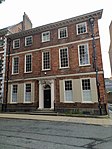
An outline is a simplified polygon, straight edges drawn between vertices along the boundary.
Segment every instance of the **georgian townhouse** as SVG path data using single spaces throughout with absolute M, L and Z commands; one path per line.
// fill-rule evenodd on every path
M 101 19 L 103 10 L 99 10 L 97 11 L 78 16 L 72 18 L 49 24 L 41 26 L 7 36 L 7 40 L 10 41 L 8 49 L 7 47 L 6 68 L 7 72 L 6 76 L 5 87 L 5 94 L 4 103 L 6 106 L 8 111 L 26 111 L 50 109 L 59 112 L 64 112 L 96 114 L 106 114 L 106 110 L 107 100 L 105 95 L 104 76 L 102 61 L 100 41 L 98 22 L 99 19 Z M 90 23 L 90 19 L 94 21 L 94 25 Z

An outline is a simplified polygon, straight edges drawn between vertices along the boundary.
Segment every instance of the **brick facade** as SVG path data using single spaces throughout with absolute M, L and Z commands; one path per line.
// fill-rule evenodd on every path
M 47 107 L 47 106 L 52 109 L 58 111 L 63 112 L 70 111 L 75 112 L 79 112 L 93 114 L 99 114 L 96 83 L 95 81 L 96 75 L 95 69 L 93 67 L 93 51 L 91 33 L 89 21 L 88 21 L 90 17 L 94 17 L 95 20 L 94 25 L 95 42 L 97 51 L 96 56 L 97 54 L 98 75 L 98 79 L 100 83 L 99 92 L 100 90 L 100 98 L 101 102 L 100 103 L 102 107 L 102 113 L 106 114 L 106 110 L 107 100 L 105 95 L 104 76 L 103 71 L 101 50 L 99 32 L 98 23 L 98 19 L 100 19 L 102 15 L 102 10 L 97 11 L 80 16 L 65 20 L 46 25 L 11 35 L 6 37 L 11 39 L 10 58 L 9 70 L 8 91 L 8 97 L 6 97 L 6 89 L 5 92 L 4 104 L 7 98 L 7 108 L 9 111 L 20 110 L 30 110 L 43 109 Z M 88 65 L 80 66 L 80 63 L 78 46 L 86 44 L 88 48 L 89 61 Z M 92 101 L 88 102 L 83 102 L 84 93 L 82 87 L 82 82 L 83 78 L 90 81 L 91 95 L 93 97 L 90 97 Z M 68 61 L 68 67 L 64 68 L 60 68 L 60 49 L 66 48 L 68 53 L 67 55 Z M 31 93 L 31 100 L 28 104 L 24 102 L 26 94 L 25 91 L 25 87 L 24 87 L 26 83 L 30 83 L 33 89 L 33 93 Z M 43 60 L 42 56 L 44 51 L 49 51 L 50 54 L 49 59 L 50 66 L 49 70 L 43 70 Z M 18 86 L 18 90 L 21 90 L 21 93 L 17 92 L 18 99 L 17 99 L 16 103 L 12 103 L 11 100 L 12 91 L 11 87 L 14 83 Z M 77 24 L 86 22 L 87 31 L 81 35 L 77 34 Z M 16 74 L 12 74 L 13 62 L 14 57 L 19 57 L 19 72 Z M 27 54 L 31 54 L 31 72 L 25 72 L 26 62 L 25 64 Z M 64 89 L 64 84 L 66 80 L 70 80 L 72 83 L 72 93 L 67 93 Z M 64 28 L 66 26 L 68 34 L 66 38 L 60 39 L 58 34 L 60 28 Z M 42 33 L 50 31 L 50 41 L 42 42 Z M 32 36 L 32 44 L 29 46 L 25 46 L 25 37 L 29 37 L 27 36 Z M 20 44 L 19 48 L 15 49 L 13 47 L 13 42 L 16 38 L 20 40 Z M 65 96 L 69 96 L 74 100 L 69 102 L 65 100 Z M 46 102 L 45 98 L 50 98 L 50 107 L 44 102 Z M 77 91 L 76 83 L 80 89 Z M 85 95 L 86 97 L 88 93 L 86 91 Z M 23 87 L 23 90 L 20 89 Z M 7 55 L 8 58 L 8 52 Z

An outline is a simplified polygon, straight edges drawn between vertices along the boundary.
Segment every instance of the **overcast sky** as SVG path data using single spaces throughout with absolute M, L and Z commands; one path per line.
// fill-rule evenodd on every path
M 109 26 L 112 19 L 112 0 L 4 0 L 6 1 L 1 4 L 0 5 L 0 27 L 1 29 L 8 26 L 15 24 L 23 20 L 22 19 L 24 12 L 28 15 L 32 22 L 34 28 L 35 27 L 51 23 L 65 19 L 66 19 L 94 11 L 98 10 L 103 9 L 103 12 L 102 19 L 99 20 L 99 26 L 101 42 L 102 54 L 103 61 L 104 75 L 105 77 L 109 77 L 111 76 L 110 71 L 110 65 L 108 53 L 110 41 Z

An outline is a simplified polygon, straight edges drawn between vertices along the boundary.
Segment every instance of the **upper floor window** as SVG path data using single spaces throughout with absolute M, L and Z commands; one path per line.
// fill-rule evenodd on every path
M 69 64 L 68 57 L 68 48 L 61 48 L 60 51 L 60 68 L 68 68 Z
M 83 101 L 86 102 L 91 102 L 92 101 L 91 92 L 91 88 L 90 79 L 82 79 L 82 87 Z
M 66 80 L 64 85 L 65 87 L 64 91 L 65 93 L 65 101 L 69 101 L 67 102 L 73 101 L 73 93 L 72 84 L 72 80 Z
M 89 53 L 88 48 L 88 44 L 82 44 L 78 46 L 79 58 L 79 65 L 82 66 L 90 64 L 89 59 Z
M 27 103 L 31 102 L 31 92 L 32 88 L 31 87 L 31 83 L 26 83 L 25 86 L 25 93 L 24 102 L 29 102 Z
M 0 58 L 0 73 L 2 73 L 3 67 L 3 61 L 1 56 Z
M 31 54 L 27 54 L 26 56 L 25 54 L 25 72 L 31 72 L 32 70 L 32 55 Z
M 18 90 L 18 86 L 19 85 L 16 84 L 12 85 L 12 95 L 11 102 L 16 103 L 17 101 L 17 96 Z
M 76 25 L 77 31 L 77 35 L 82 34 L 87 32 L 87 26 L 86 22 L 84 22 Z
M 19 48 L 20 46 L 20 39 L 15 39 L 17 40 L 13 40 L 13 49 Z
M 32 45 L 33 41 L 33 40 L 32 36 L 27 36 L 29 37 L 25 37 L 25 46 L 29 46 Z
M 42 42 L 45 42 L 50 41 L 50 31 L 46 31 L 48 32 L 43 32 L 42 35 Z
M 59 39 L 68 37 L 67 27 L 63 27 L 63 28 L 58 29 L 58 37 Z
M 3 47 L 4 43 L 4 41 L 3 37 L 0 37 L 0 47 Z
M 50 68 L 50 52 L 48 51 L 46 51 L 42 53 L 42 60 L 43 64 L 42 69 L 45 70 L 49 70 Z
M 12 73 L 15 74 L 19 72 L 19 57 L 14 57 L 12 60 Z

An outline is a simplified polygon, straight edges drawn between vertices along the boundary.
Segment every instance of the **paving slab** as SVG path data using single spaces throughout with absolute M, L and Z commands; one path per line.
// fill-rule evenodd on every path
M 80 123 L 86 124 L 101 125 L 106 125 L 104 126 L 112 125 L 112 118 L 108 117 L 93 118 L 85 117 L 77 117 L 61 116 L 50 116 L 38 115 L 22 114 L 14 114 L 4 113 L 0 113 L 0 118 L 4 118 L 19 119 L 26 119 L 30 120 L 28 119 L 35 120 L 40 120 L 45 121 L 43 120 L 50 121 L 58 121 L 65 122 Z

